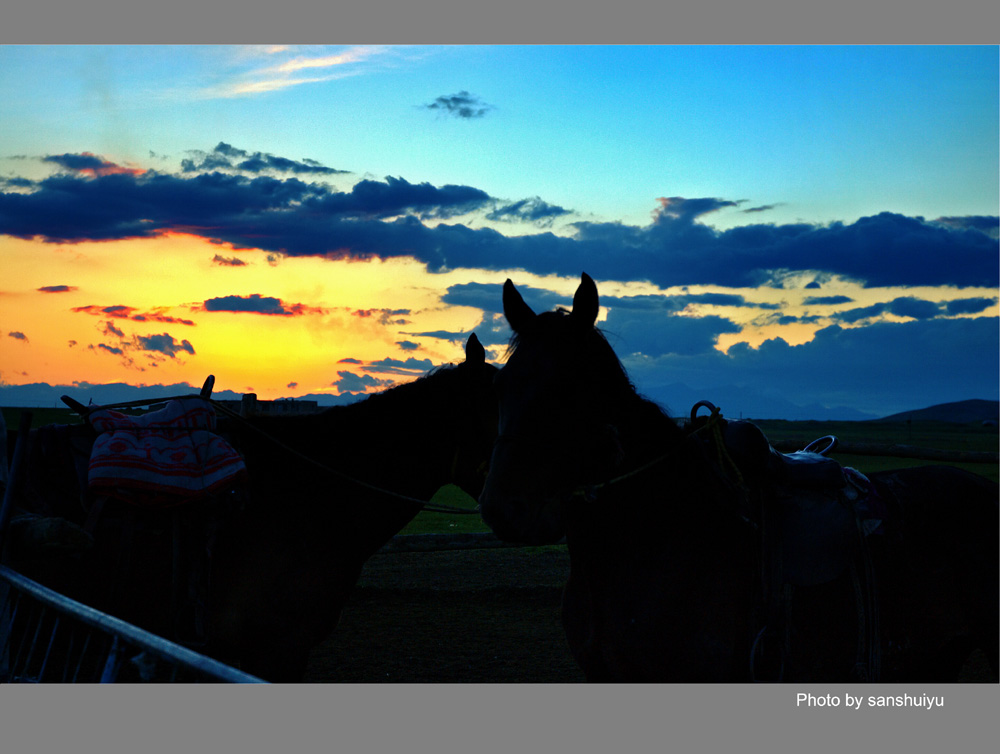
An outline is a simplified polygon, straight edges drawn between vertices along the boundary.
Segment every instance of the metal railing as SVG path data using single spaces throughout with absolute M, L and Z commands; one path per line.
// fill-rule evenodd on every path
M 264 683 L 260 679 L 64 596 L 4 566 L 0 566 L 0 683 L 104 683 L 127 682 L 188 683 L 212 682 L 233 683 Z

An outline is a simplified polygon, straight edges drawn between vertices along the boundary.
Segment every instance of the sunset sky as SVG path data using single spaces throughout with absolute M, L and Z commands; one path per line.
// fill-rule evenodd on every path
M 509 334 L 501 313 L 501 285 L 511 277 L 536 311 L 569 304 L 583 270 L 598 282 L 602 325 L 640 391 L 681 415 L 702 397 L 717 403 L 726 415 L 762 418 L 868 418 L 968 398 L 997 399 L 1000 380 L 998 47 L 994 46 L 376 46 L 354 47 L 0 45 L 0 405 L 53 405 L 63 393 L 100 402 L 197 386 L 214 373 L 218 395 L 256 392 L 261 399 L 310 398 L 331 405 L 405 381 L 462 357 L 462 345 L 473 330 L 500 364 Z

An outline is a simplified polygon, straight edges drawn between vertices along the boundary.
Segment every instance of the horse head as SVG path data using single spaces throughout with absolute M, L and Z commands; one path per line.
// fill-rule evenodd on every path
M 497 402 L 493 384 L 498 368 L 487 362 L 485 350 L 474 332 L 466 342 L 465 361 L 451 369 L 455 383 L 449 387 L 449 399 L 455 413 L 452 419 L 452 425 L 455 429 L 455 450 L 451 465 L 449 481 L 474 497 L 478 495 L 483 486 L 492 446 L 497 434 Z
M 615 472 L 623 458 L 616 425 L 617 403 L 633 392 L 626 373 L 605 338 L 594 326 L 600 309 L 595 282 L 584 273 L 571 308 L 537 314 L 527 305 L 510 280 L 505 283 L 503 294 L 504 313 L 513 331 L 509 360 L 495 380 L 499 407 L 498 435 L 480 505 L 482 518 L 501 539 L 538 544 L 557 542 L 566 532 L 567 507 L 583 486 L 598 482 Z

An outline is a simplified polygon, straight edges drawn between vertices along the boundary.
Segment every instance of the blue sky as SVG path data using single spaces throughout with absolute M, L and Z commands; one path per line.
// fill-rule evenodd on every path
M 340 402 L 459 357 L 462 339 L 474 328 L 498 360 L 507 334 L 499 313 L 499 287 L 509 275 L 539 307 L 567 303 L 582 270 L 595 277 L 603 300 L 602 322 L 640 389 L 682 414 L 692 398 L 714 399 L 729 413 L 793 418 L 880 415 L 962 398 L 998 398 L 998 48 L 994 46 L 331 46 L 0 46 L 0 251 L 10 272 L 0 284 L 0 404 L 65 384 L 197 385 L 209 371 L 233 375 L 222 389 Z

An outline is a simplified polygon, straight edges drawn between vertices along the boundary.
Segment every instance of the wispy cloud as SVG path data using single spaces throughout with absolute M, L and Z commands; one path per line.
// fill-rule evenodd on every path
M 288 74 L 303 70 L 319 68 L 321 69 L 337 67 L 353 63 L 361 62 L 373 56 L 384 52 L 385 48 L 376 46 L 361 46 L 352 48 L 340 53 L 315 57 L 305 56 L 299 56 L 264 71 L 266 73 Z
M 257 55 L 244 55 L 251 66 L 249 70 L 235 74 L 228 79 L 201 89 L 196 96 L 202 99 L 220 99 L 245 97 L 259 95 L 308 84 L 322 83 L 360 74 L 365 71 L 360 65 L 386 54 L 388 48 L 376 46 L 362 46 L 350 47 L 336 53 L 304 54 L 298 48 L 282 46 L 251 48 Z M 314 75 L 297 75 L 304 71 L 312 71 Z

